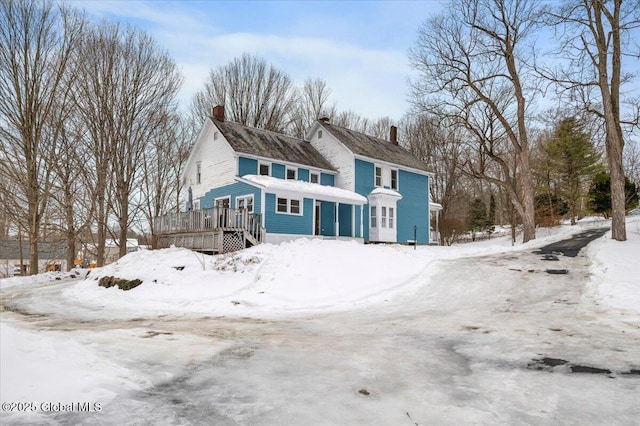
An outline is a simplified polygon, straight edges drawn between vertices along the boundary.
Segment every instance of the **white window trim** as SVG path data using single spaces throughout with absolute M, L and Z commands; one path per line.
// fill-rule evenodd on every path
M 193 210 L 200 210 L 200 200 L 198 199 L 194 200 L 193 201 Z
M 264 161 L 259 161 L 258 164 L 258 171 L 257 169 L 258 175 L 262 175 L 260 174 L 260 170 L 261 166 L 267 166 L 268 171 L 266 176 L 271 176 L 271 163 Z
M 314 182 L 312 182 L 312 175 L 314 175 L 318 177 L 316 184 L 320 184 L 321 180 L 320 181 L 321 175 L 321 173 L 316 171 L 310 171 L 309 174 L 309 182 L 311 183 L 315 183 Z
M 255 203 L 254 194 L 244 194 L 246 195 L 237 196 L 235 199 L 235 203 L 236 209 L 239 209 L 238 204 L 239 200 L 243 200 L 241 199 L 247 200 L 251 199 L 251 206 L 252 206 L 251 210 L 247 209 L 250 213 L 254 213 L 255 209 Z M 245 201 L 245 205 L 248 205 L 247 201 Z
M 275 203 L 275 213 L 278 214 L 299 216 L 303 216 L 303 211 L 304 201 L 303 199 L 293 198 L 282 197 L 276 196 Z M 278 211 L 278 199 L 285 199 L 286 201 L 286 205 L 287 207 L 286 212 L 282 212 Z M 292 199 L 299 202 L 299 206 L 300 212 L 298 213 L 292 213 L 291 210 L 291 203 Z

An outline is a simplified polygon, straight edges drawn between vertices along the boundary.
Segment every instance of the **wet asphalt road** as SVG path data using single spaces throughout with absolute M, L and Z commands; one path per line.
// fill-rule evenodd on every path
M 598 229 L 591 229 L 578 234 L 568 239 L 553 243 L 536 250 L 534 253 L 539 254 L 551 255 L 553 254 L 560 253 L 565 256 L 572 257 L 576 257 L 582 248 L 588 245 L 592 241 L 604 235 L 611 228 L 600 228 Z

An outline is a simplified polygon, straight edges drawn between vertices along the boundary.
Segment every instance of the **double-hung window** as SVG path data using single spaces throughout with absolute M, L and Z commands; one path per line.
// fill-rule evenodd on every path
M 394 208 L 390 207 L 389 208 L 389 215 L 388 220 L 389 228 L 392 229 L 394 228 Z
M 396 169 L 391 169 L 390 172 L 391 184 L 390 186 L 392 190 L 398 190 L 398 170 Z
M 378 166 L 375 166 L 375 186 L 377 187 L 381 187 L 382 185 L 382 167 Z
M 383 206 L 381 208 L 381 226 L 382 228 L 386 228 L 387 226 L 387 207 Z
M 374 228 L 377 227 L 377 217 L 376 206 L 371 206 L 370 209 L 370 227 Z
M 276 212 L 279 213 L 299 215 L 303 214 L 302 213 L 302 205 L 301 200 L 297 199 L 291 199 L 278 197 L 276 204 Z

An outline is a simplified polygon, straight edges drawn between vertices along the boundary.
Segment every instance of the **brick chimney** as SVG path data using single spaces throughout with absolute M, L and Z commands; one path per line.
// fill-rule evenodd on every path
M 325 123 L 329 123 L 330 120 L 329 117 L 323 116 L 318 119 L 321 122 Z
M 218 105 L 213 108 L 212 113 L 213 117 L 222 122 L 226 121 L 225 120 L 225 115 L 224 106 L 222 105 Z
M 390 129 L 390 142 L 395 145 L 398 145 L 397 136 L 397 127 L 395 126 L 391 126 Z

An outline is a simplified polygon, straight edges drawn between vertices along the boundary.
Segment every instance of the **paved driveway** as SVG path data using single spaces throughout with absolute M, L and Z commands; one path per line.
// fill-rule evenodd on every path
M 136 317 L 135 313 L 114 313 L 75 306 L 60 294 L 66 283 L 2 290 L 2 320 L 17 326 L 88 344 L 102 356 L 127 368 L 143 385 L 139 391 L 112 389 L 118 396 L 99 413 L 57 413 L 46 417 L 51 424 L 268 425 L 324 425 L 363 424 L 370 425 L 551 424 L 636 425 L 640 416 L 640 318 L 600 306 L 591 293 L 588 259 L 578 253 L 574 256 L 557 255 L 558 260 L 545 260 L 544 253 L 519 252 L 514 254 L 439 262 L 439 273 L 431 280 L 379 305 L 345 312 L 310 314 L 273 319 L 179 316 Z M 567 274 L 547 274 L 552 263 L 554 269 L 567 269 Z M 21 417 L 12 416 L 12 424 L 20 424 Z

